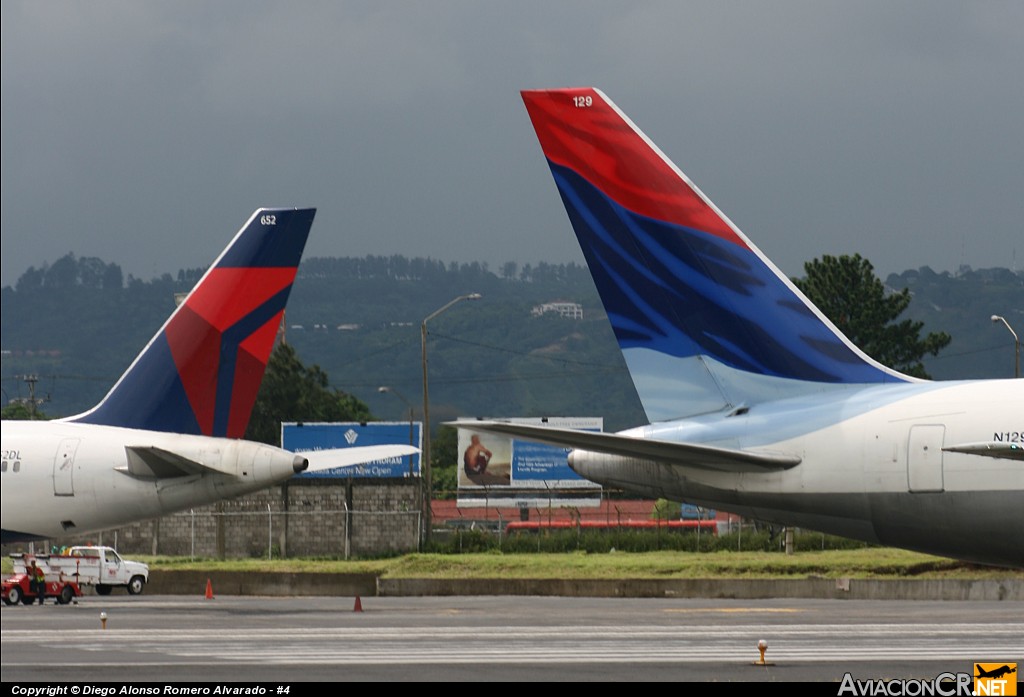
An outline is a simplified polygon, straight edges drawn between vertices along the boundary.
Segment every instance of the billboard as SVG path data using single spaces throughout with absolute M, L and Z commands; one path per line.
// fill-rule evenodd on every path
M 373 445 L 396 444 L 411 444 L 422 448 L 422 422 L 407 422 L 388 422 L 282 423 L 282 448 L 295 452 Z M 391 477 L 396 478 L 420 476 L 420 453 L 407 456 L 388 458 L 360 465 L 297 475 L 301 478 L 356 478 Z
M 500 435 L 477 432 L 470 427 L 459 427 L 458 432 L 458 466 L 459 506 L 496 506 L 498 501 L 504 501 L 500 505 L 527 507 L 542 505 L 599 505 L 600 485 L 580 477 L 568 467 L 567 458 L 570 448 L 547 445 Z M 502 418 L 501 421 L 594 431 L 603 431 L 603 419 L 599 417 L 537 417 L 533 418 Z

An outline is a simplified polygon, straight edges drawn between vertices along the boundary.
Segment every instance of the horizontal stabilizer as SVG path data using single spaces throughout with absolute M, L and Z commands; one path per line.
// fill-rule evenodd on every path
M 373 445 L 355 447 L 307 451 L 297 453 L 308 460 L 309 466 L 303 471 L 308 473 L 369 463 L 381 460 L 412 455 L 420 452 L 418 448 L 408 445 Z
M 982 442 L 968 443 L 944 447 L 944 451 L 984 456 L 995 458 L 1000 458 L 1024 461 L 1024 444 L 1009 442 L 989 441 L 991 442 Z
M 675 465 L 730 472 L 760 472 L 790 469 L 800 463 L 802 458 L 794 455 L 739 450 L 697 444 L 648 439 L 615 434 L 494 421 L 466 421 L 449 424 L 462 428 L 517 437 L 546 444 L 614 455 L 644 459 Z
M 178 477 L 197 474 L 206 474 L 213 473 L 235 475 L 235 470 L 222 469 L 198 462 L 164 449 L 152 446 L 126 446 L 126 465 L 115 469 L 137 477 L 158 479 Z

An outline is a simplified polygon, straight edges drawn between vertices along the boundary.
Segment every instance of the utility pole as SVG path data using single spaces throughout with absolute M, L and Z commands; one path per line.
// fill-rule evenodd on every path
M 424 525 L 423 538 L 424 550 L 430 540 L 432 521 L 432 473 L 431 466 L 430 435 L 431 425 L 429 415 L 428 373 L 427 348 L 427 323 L 459 302 L 466 300 L 479 300 L 482 296 L 478 292 L 459 296 L 449 302 L 423 319 L 421 323 L 421 353 L 423 392 L 423 444 L 421 455 L 422 490 L 423 494 L 422 505 Z
M 14 402 L 27 405 L 30 420 L 35 420 L 37 415 L 37 406 L 51 400 L 48 394 L 43 398 L 36 398 L 36 385 L 39 380 L 38 375 L 33 374 L 19 376 L 28 386 L 29 397 L 12 400 Z

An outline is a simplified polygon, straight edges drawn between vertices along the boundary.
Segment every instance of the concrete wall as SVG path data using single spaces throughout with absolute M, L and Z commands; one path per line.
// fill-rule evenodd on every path
M 317 556 L 340 557 L 369 557 L 416 551 L 419 547 L 421 515 L 419 511 L 420 479 L 361 479 L 343 480 L 309 479 L 295 481 L 240 498 L 90 535 L 71 536 L 36 544 L 37 551 L 56 546 L 91 543 L 115 546 L 125 556 L 144 554 L 212 558 L 268 557 L 299 557 Z M 3 553 L 27 549 L 27 545 L 7 545 Z
M 476 579 L 379 578 L 371 574 L 237 572 L 153 571 L 145 594 L 176 594 L 202 596 L 209 580 L 213 593 L 223 595 L 299 596 L 444 596 L 509 595 L 588 597 L 762 599 L 775 598 L 806 598 L 864 600 L 935 600 L 958 601 L 1024 601 L 1024 580 L 1012 578 L 1000 580 L 930 579 L 746 579 Z

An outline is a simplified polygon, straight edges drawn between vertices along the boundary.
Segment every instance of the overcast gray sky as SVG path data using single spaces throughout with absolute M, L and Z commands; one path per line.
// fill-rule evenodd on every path
M 528 88 L 597 85 L 787 273 L 799 274 L 804 261 L 822 254 L 861 253 L 883 274 L 929 264 L 935 270 L 1024 265 L 1024 3 L 1016 1 L 742 2 L 452 2 L 88 1 L 3 1 L 2 7 L 2 284 L 12 284 L 23 271 L 71 252 L 117 262 L 139 278 L 208 264 L 259 205 L 318 207 L 307 256 L 405 255 L 490 263 L 583 261 L 517 91 Z

